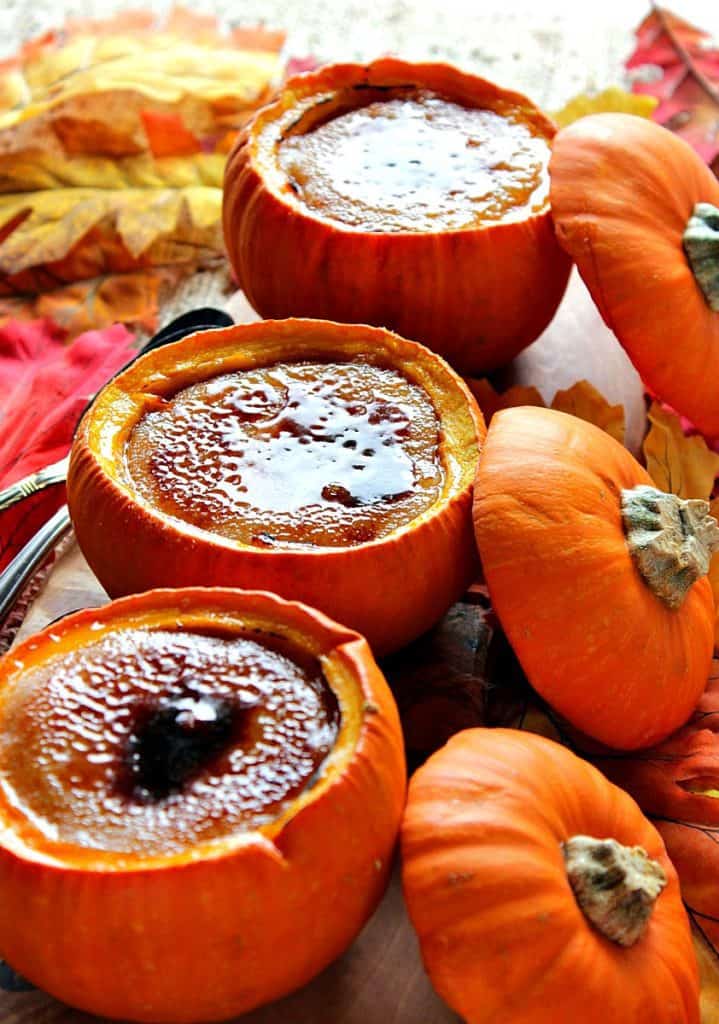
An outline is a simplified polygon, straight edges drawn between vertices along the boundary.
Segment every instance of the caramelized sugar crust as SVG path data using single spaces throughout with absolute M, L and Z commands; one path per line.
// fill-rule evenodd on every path
M 337 702 L 317 662 L 267 634 L 227 637 L 196 633 L 128 628 L 106 634 L 96 642 L 60 656 L 21 676 L 6 700 L 0 730 L 0 782 L 6 797 L 48 839 L 94 849 L 150 855 L 180 852 L 197 844 L 272 822 L 310 783 L 337 740 L 340 718 Z M 188 777 L 162 795 L 144 788 L 145 776 L 133 772 L 148 722 L 161 722 L 169 707 L 198 716 L 221 704 L 231 723 L 220 745 L 196 763 Z
M 306 131 L 289 134 L 278 145 L 278 163 L 287 178 L 287 186 L 308 209 L 322 216 L 369 232 L 412 232 L 454 230 L 513 219 L 542 209 L 547 202 L 549 145 L 544 135 L 518 108 L 508 105 L 501 109 L 477 109 L 465 107 L 426 90 L 414 90 L 405 96 L 378 100 L 344 112 Z
M 295 546 L 350 546 L 380 538 L 415 519 L 439 499 L 444 479 L 440 448 L 440 423 L 427 392 L 396 371 L 367 364 L 297 362 L 225 374 L 188 386 L 144 415 L 133 430 L 126 447 L 126 465 L 133 487 L 146 501 L 171 516 L 235 541 L 264 548 Z

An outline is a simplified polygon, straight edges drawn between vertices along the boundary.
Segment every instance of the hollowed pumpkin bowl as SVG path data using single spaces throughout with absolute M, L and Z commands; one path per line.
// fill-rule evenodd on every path
M 73 445 L 68 480 L 68 501 L 79 544 L 93 571 L 112 597 L 159 587 L 210 585 L 266 590 L 311 604 L 364 635 L 377 653 L 398 648 L 431 626 L 461 594 L 478 571 L 471 519 L 471 486 L 485 426 L 483 418 L 462 380 L 435 353 L 378 328 L 289 319 L 199 333 L 143 356 L 106 386 L 84 416 Z
M 254 308 L 264 317 L 313 317 L 381 325 L 430 346 L 464 374 L 477 374 L 506 363 L 540 334 L 553 316 L 566 285 L 571 262 L 556 241 L 549 207 L 547 167 L 554 124 L 527 98 L 443 63 L 416 64 L 386 57 L 368 65 L 337 64 L 289 80 L 277 98 L 254 116 L 228 159 L 224 185 L 223 218 L 227 251 L 238 281 Z M 305 154 L 293 152 L 307 138 L 312 149 L 309 169 Z
M 301 986 L 343 952 L 370 916 L 384 891 L 404 799 L 405 773 L 401 732 L 394 701 L 364 639 L 313 610 L 271 595 L 219 589 L 157 590 L 70 615 L 15 648 L 0 664 L 0 954 L 39 987 L 77 1008 L 107 1017 L 146 1021 L 203 1021 L 229 1018 Z

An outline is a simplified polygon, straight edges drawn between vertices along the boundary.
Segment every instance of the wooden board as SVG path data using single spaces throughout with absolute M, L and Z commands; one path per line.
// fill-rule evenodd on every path
M 346 954 L 304 989 L 282 1001 L 242 1017 L 243 1024 L 449 1024 L 459 1019 L 436 997 L 424 973 L 416 942 L 404 909 L 397 870 L 376 914 Z M 481 601 L 472 600 L 456 606 L 436 629 L 401 653 L 386 660 L 383 666 L 396 695 L 403 717 L 411 767 L 454 730 L 485 721 L 490 636 Z M 622 402 L 627 412 L 628 442 L 636 451 L 644 429 L 645 403 L 640 381 L 611 333 L 605 328 L 578 278 L 574 278 L 556 320 L 538 341 L 517 359 L 506 375 L 508 381 L 536 385 L 547 401 L 558 391 L 585 377 L 614 403 Z M 55 564 L 47 586 L 30 610 L 19 636 L 25 636 L 70 611 L 103 603 L 108 600 L 75 545 Z M 97 1020 L 68 1008 L 37 991 L 0 992 L 0 1021 L 4 1024 L 73 1024 Z M 240 296 L 231 303 L 231 311 L 237 320 L 248 320 L 254 315 Z

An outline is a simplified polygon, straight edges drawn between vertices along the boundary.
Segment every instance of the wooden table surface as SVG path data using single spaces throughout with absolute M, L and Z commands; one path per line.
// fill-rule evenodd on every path
M 244 1016 L 242 1024 L 448 1024 L 459 1019 L 436 997 L 422 968 L 416 941 L 404 909 L 397 870 L 377 912 L 345 955 L 302 990 L 281 1001 Z M 644 428 L 645 405 L 641 383 L 612 334 L 605 328 L 578 278 L 573 278 L 559 313 L 546 333 L 517 359 L 506 376 L 513 382 L 536 385 L 548 401 L 556 391 L 588 378 L 611 402 L 624 404 L 627 413 L 628 443 L 637 450 Z M 29 612 L 19 636 L 26 636 L 66 612 L 106 602 L 107 598 L 74 544 L 55 565 L 47 586 Z M 16 992 L 0 991 L 0 1021 L 4 1024 L 77 1024 L 98 1020 L 63 1006 L 36 990 Z M 448 646 L 442 642 L 423 648 L 434 652 L 436 665 L 422 664 L 423 679 L 431 678 L 432 671 L 444 679 L 453 672 L 466 686 L 477 669 L 476 621 L 469 615 L 456 615 L 451 619 L 454 632 L 465 630 L 451 666 L 446 662 Z M 413 684 L 414 665 L 427 661 L 395 656 L 390 681 L 406 689 Z M 230 306 L 236 320 L 250 320 L 254 315 L 240 296 Z M 474 724 L 481 724 L 480 712 Z

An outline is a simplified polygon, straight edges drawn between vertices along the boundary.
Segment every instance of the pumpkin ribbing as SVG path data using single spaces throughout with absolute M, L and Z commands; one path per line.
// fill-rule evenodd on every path
M 697 203 L 694 207 L 683 235 L 683 247 L 695 278 L 710 308 L 715 312 L 719 312 L 719 208 L 711 203 Z
M 675 609 L 681 606 L 690 587 L 708 572 L 712 554 L 719 549 L 719 525 L 710 512 L 709 502 L 697 499 L 683 499 L 650 486 L 640 485 L 621 491 L 621 512 L 628 548 L 645 582 L 656 596 L 671 608 Z
M 630 947 L 642 937 L 656 901 L 667 882 L 667 877 L 661 865 L 650 857 L 641 846 L 627 847 L 612 839 L 602 840 L 588 836 L 576 835 L 561 845 L 568 878 L 578 904 L 587 918 L 602 935 L 621 946 Z

